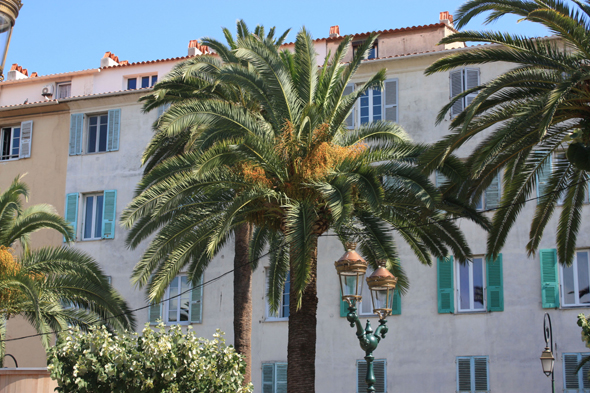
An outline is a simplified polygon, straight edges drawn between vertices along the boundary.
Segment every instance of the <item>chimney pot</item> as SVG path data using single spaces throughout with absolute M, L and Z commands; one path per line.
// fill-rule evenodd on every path
M 210 49 L 206 46 L 199 43 L 198 40 L 191 40 L 189 41 L 188 50 L 188 56 L 194 56 L 211 53 Z
M 330 26 L 330 32 L 329 37 L 331 38 L 335 38 L 340 37 L 339 26 L 340 25 Z
M 101 68 L 118 65 L 119 63 L 119 58 L 116 56 L 111 52 L 107 51 L 101 60 L 100 65 Z
M 444 23 L 449 26 L 452 27 L 453 27 L 453 16 L 447 11 L 442 11 L 444 12 L 440 12 L 439 18 L 440 22 Z
M 28 78 L 28 70 L 23 68 L 16 63 L 11 65 L 10 71 L 7 72 L 6 79 L 7 81 L 24 79 Z

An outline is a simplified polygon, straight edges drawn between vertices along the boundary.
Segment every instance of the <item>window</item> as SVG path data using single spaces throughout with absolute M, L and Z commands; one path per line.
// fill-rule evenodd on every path
M 378 57 L 378 46 L 377 42 L 375 42 L 365 58 L 366 59 L 373 59 Z M 361 48 L 359 47 L 365 42 L 363 41 L 356 41 L 358 42 L 353 42 L 352 46 L 353 50 L 353 56 L 355 56 L 357 51 Z
M 486 190 L 482 193 L 480 197 L 476 202 L 476 209 L 481 211 L 482 210 L 486 210 L 495 209 L 499 207 L 501 198 L 501 187 L 500 176 L 497 174 L 494 178 L 491 183 Z
M 579 363 L 590 355 L 590 353 L 563 353 L 564 381 L 564 392 L 590 392 L 590 381 L 588 378 L 588 372 L 590 369 L 590 362 L 586 363 L 579 372 L 576 372 Z
M 360 124 L 364 124 L 370 122 L 382 120 L 382 94 L 381 90 L 374 89 L 370 89 L 360 96 L 359 101 L 359 114 Z
M 376 358 L 373 362 L 373 366 L 376 382 L 374 385 L 375 393 L 387 393 L 387 386 L 386 359 L 377 360 Z M 365 360 L 357 360 L 357 393 L 365 393 L 368 387 L 366 383 L 367 364 Z
M 470 356 L 468 357 L 457 357 L 456 361 L 457 365 L 457 391 L 474 393 L 478 392 L 489 392 L 488 365 L 488 356 Z
M 480 82 L 479 83 L 480 76 L 479 69 L 471 68 L 464 68 L 466 69 L 461 69 L 450 72 L 450 95 L 451 99 L 464 92 L 465 91 L 473 88 L 479 86 Z M 477 93 L 472 93 L 453 103 L 451 110 L 451 117 L 454 117 L 461 113 L 473 100 L 477 95 Z
M 438 308 L 439 313 L 454 313 L 456 308 L 458 312 L 489 311 L 503 311 L 503 284 L 502 255 L 500 254 L 496 260 L 492 262 L 481 257 L 474 257 L 472 261 L 462 265 L 455 262 L 452 256 L 442 259 L 437 259 L 437 274 Z M 455 288 L 455 279 L 458 283 Z M 456 269 L 456 274 L 452 271 Z
M 152 324 L 156 323 L 160 319 L 167 324 L 179 324 L 202 323 L 202 317 L 203 278 L 202 275 L 194 288 L 186 275 L 179 275 L 172 280 L 164 295 L 162 302 L 155 304 L 151 304 L 149 310 L 149 320 Z
M 287 393 L 287 363 L 262 363 L 262 393 Z
M 556 168 L 568 163 L 567 157 L 565 151 L 558 151 L 553 154 L 553 156 L 546 160 L 542 168 L 542 172 L 537 175 L 537 197 L 541 197 L 547 194 L 547 185 L 552 172 L 556 170 Z M 567 194 L 567 189 L 564 189 L 560 194 L 557 203 L 559 205 L 563 205 Z M 589 194 L 588 188 L 585 190 L 584 203 L 589 203 Z
M 71 114 L 69 146 L 69 155 L 81 155 L 84 147 L 86 153 L 110 152 L 119 150 L 119 143 L 121 116 L 121 109 L 113 109 L 104 114 Z
M 562 284 L 561 285 L 563 305 L 564 307 L 573 306 L 586 306 L 590 305 L 590 277 L 589 254 L 587 250 L 582 251 L 577 251 L 572 265 L 568 267 L 560 264 Z
M 356 126 L 374 121 L 385 120 L 396 122 L 398 121 L 398 82 L 396 78 L 384 81 L 384 90 L 371 89 L 367 91 L 357 99 L 355 106 L 346 120 L 346 124 L 347 128 L 352 129 Z M 343 92 L 344 96 L 351 94 L 355 89 L 355 85 L 348 85 Z
M 4 161 L 30 157 L 32 132 L 32 121 L 25 121 L 20 124 L 20 126 L 6 127 L 0 128 L 0 160 Z
M 288 272 L 283 291 L 279 307 L 277 313 L 271 313 L 270 309 L 270 305 L 267 295 L 266 308 L 266 321 L 277 321 L 288 320 L 289 314 L 290 275 Z M 267 292 L 268 294 L 269 282 L 269 277 L 270 269 L 268 269 L 266 273 L 267 277 Z
M 87 193 L 83 194 L 77 193 L 70 193 L 66 195 L 65 212 L 65 220 L 72 225 L 76 238 L 78 234 L 77 228 L 81 228 L 82 240 L 114 239 L 116 207 L 116 190 L 106 190 L 102 192 Z M 78 219 L 79 199 L 82 199 L 81 225 L 78 227 Z
M 66 82 L 62 83 L 58 83 L 57 86 L 57 97 L 58 99 L 70 97 L 71 95 L 71 82 Z
M 130 78 L 127 78 L 127 90 L 133 90 L 139 88 L 143 88 L 152 87 L 156 83 L 158 78 L 157 75 L 152 75 L 148 76 L 142 76 Z

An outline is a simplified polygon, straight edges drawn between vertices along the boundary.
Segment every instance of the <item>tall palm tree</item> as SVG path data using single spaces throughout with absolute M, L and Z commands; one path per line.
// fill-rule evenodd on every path
M 344 90 L 377 36 L 370 36 L 348 64 L 342 64 L 352 38 L 347 36 L 321 68 L 317 68 L 313 40 L 304 28 L 297 36 L 293 53 L 252 37 L 242 39 L 234 54 L 249 65 L 223 64 L 214 82 L 219 84 L 238 85 L 260 104 L 261 109 L 257 111 L 220 99 L 190 100 L 172 106 L 163 119 L 171 135 L 189 127 L 199 131 L 193 136 L 202 150 L 165 160 L 153 168 L 141 181 L 138 194 L 124 212 L 122 222 L 132 229 L 132 235 L 142 239 L 157 231 L 142 260 L 134 269 L 133 278 L 147 285 L 152 298 L 161 296 L 171 279 L 186 265 L 191 276 L 199 277 L 212 258 L 229 239 L 232 229 L 246 222 L 255 225 L 250 254 L 255 262 L 267 247 L 270 251 L 269 296 L 272 309 L 277 309 L 286 280 L 290 274 L 288 357 L 288 393 L 313 392 L 315 388 L 315 359 L 317 312 L 317 238 L 330 229 L 343 240 L 357 240 L 360 250 L 374 267 L 383 262 L 399 278 L 398 286 L 404 293 L 410 285 L 400 264 L 393 231 L 407 241 L 420 261 L 429 265 L 433 256 L 444 257 L 450 249 L 459 261 L 466 261 L 471 252 L 460 230 L 446 215 L 470 209 L 464 206 L 444 203 L 439 192 L 414 164 L 423 147 L 411 144 L 407 135 L 397 124 L 386 122 L 366 124 L 355 130 L 347 130 L 345 121 L 358 98 L 370 89 L 382 87 L 386 70 L 381 71 L 350 95 L 344 96 Z M 483 222 L 474 212 L 474 221 Z
M 478 15 L 488 13 L 485 23 L 491 23 L 506 15 L 515 15 L 525 20 L 544 25 L 555 35 L 545 39 L 516 36 L 506 33 L 483 31 L 461 31 L 443 39 L 440 43 L 475 42 L 494 44 L 459 52 L 438 60 L 425 71 L 427 75 L 460 67 L 498 62 L 514 63 L 512 69 L 488 82 L 468 90 L 455 97 L 439 112 L 438 123 L 456 102 L 469 95 L 477 94 L 468 107 L 451 121 L 451 132 L 422 158 L 430 169 L 437 167 L 447 156 L 479 133 L 486 132 L 485 138 L 473 151 L 467 162 L 472 178 L 466 194 L 477 199 L 498 173 L 503 173 L 502 208 L 494 213 L 493 226 L 488 238 L 487 254 L 495 258 L 500 251 L 527 198 L 537 189 L 541 196 L 531 225 L 527 250 L 530 256 L 536 252 L 544 231 L 558 204 L 563 203 L 557 231 L 557 252 L 560 263 L 568 265 L 573 261 L 590 168 L 590 113 L 587 106 L 590 101 L 590 51 L 588 44 L 590 37 L 590 1 L 572 0 L 576 7 L 570 8 L 563 0 L 469 0 L 459 9 L 457 27 L 461 28 Z M 554 161 L 551 170 L 552 156 L 567 149 L 567 157 Z M 545 184 L 540 184 L 539 177 L 548 178 Z
M 41 229 L 53 229 L 59 231 L 68 242 L 75 238 L 70 224 L 57 214 L 50 205 L 40 204 L 24 208 L 22 199 L 28 199 L 29 189 L 18 176 L 0 196 L 0 339 L 6 338 L 6 321 L 17 315 L 24 317 L 39 333 L 43 346 L 47 349 L 50 345 L 50 333 L 74 326 L 85 328 L 98 323 L 105 324 L 114 330 L 135 328 L 135 320 L 125 301 L 112 287 L 96 262 L 89 256 L 70 247 L 46 247 L 35 250 L 31 250 L 30 239 L 31 234 Z M 5 341 L 0 343 L 0 368 L 5 354 Z M 15 249 L 20 249 L 21 253 L 17 257 Z
M 286 30 L 282 35 L 275 37 L 275 27 L 271 28 L 266 36 L 264 26 L 258 25 L 251 33 L 244 20 L 238 20 L 236 41 L 228 29 L 223 29 L 228 45 L 211 38 L 206 38 L 201 41 L 216 53 L 218 57 L 208 56 L 199 56 L 179 64 L 161 81 L 154 86 L 153 92 L 141 98 L 144 103 L 144 111 L 147 112 L 185 101 L 199 99 L 215 99 L 227 101 L 248 109 L 253 112 L 260 111 L 260 106 L 250 94 L 238 85 L 220 84 L 214 83 L 222 64 L 238 64 L 246 68 L 248 63 L 237 58 L 233 51 L 237 49 L 239 41 L 249 36 L 264 40 L 277 47 L 281 46 L 290 30 Z M 234 346 L 237 352 L 244 356 L 246 364 L 244 376 L 244 384 L 251 382 L 251 344 L 252 300 L 251 294 L 253 267 L 249 263 L 249 243 L 253 229 L 251 224 L 244 223 L 234 228 L 234 294 L 233 298 L 234 308 Z M 155 134 L 143 155 L 144 174 L 148 174 L 155 166 L 169 158 L 191 151 L 198 151 L 202 149 L 193 136 L 200 130 L 188 127 L 170 132 L 168 128 L 170 115 L 157 119 L 154 125 Z M 127 242 L 133 249 L 139 244 L 131 233 Z

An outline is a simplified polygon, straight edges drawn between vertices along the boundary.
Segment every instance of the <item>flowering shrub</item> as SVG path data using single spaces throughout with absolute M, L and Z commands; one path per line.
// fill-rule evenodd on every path
M 245 365 L 243 359 L 231 346 L 226 346 L 223 334 L 219 329 L 212 340 L 200 339 L 190 330 L 185 334 L 178 325 L 167 328 L 161 323 L 156 332 L 146 325 L 141 336 L 136 333 L 112 334 L 105 327 L 95 328 L 85 333 L 76 328 L 69 334 L 61 338 L 49 354 L 48 367 L 52 378 L 58 381 L 57 392 L 78 393 L 144 393 L 203 392 L 252 393 L 252 384 L 242 387 Z

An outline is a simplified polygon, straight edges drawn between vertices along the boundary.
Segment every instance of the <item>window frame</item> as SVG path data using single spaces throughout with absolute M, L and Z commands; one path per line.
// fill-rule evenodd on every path
M 479 393 L 490 392 L 489 363 L 489 356 L 457 356 L 455 361 L 456 363 L 456 392 L 459 393 L 467 392 L 472 393 Z M 459 359 L 470 359 L 470 382 L 471 386 L 469 391 L 464 390 L 460 390 L 459 381 Z M 475 384 L 475 359 L 485 359 L 486 363 L 486 374 L 487 390 L 477 390 Z
M 580 284 L 578 275 L 579 271 L 578 264 L 578 253 L 586 253 L 587 257 L 588 265 L 588 280 L 590 283 L 590 249 L 576 249 L 575 256 L 571 266 L 569 267 L 565 267 L 561 264 L 558 264 L 559 268 L 559 282 L 560 304 L 561 308 L 585 308 L 590 307 L 590 303 L 580 303 L 579 292 L 579 286 Z M 565 276 L 564 269 L 573 269 L 574 285 L 574 295 L 576 302 L 573 304 L 566 304 L 565 299 Z
M 460 277 L 462 265 L 454 258 L 455 268 L 455 279 L 457 284 L 455 289 L 456 293 L 456 313 L 476 313 L 487 312 L 487 262 L 485 256 L 474 256 L 468 265 L 469 269 L 469 299 L 470 307 L 467 309 L 461 309 L 461 282 Z M 482 265 L 482 290 L 483 306 L 479 309 L 474 308 L 474 300 L 475 288 L 473 283 L 474 279 L 473 274 L 473 269 L 474 265 L 472 260 L 481 259 Z
M 273 315 L 270 311 L 270 306 L 268 294 L 269 285 L 269 281 L 270 267 L 265 270 L 266 283 L 265 304 L 265 321 L 271 322 L 288 321 L 289 319 L 289 315 L 285 316 L 281 316 Z M 285 310 L 285 306 L 284 302 L 285 296 L 289 296 L 290 280 L 290 273 L 288 273 L 287 277 L 281 298 L 280 303 L 279 309 L 281 314 L 284 315 Z M 289 309 L 289 305 L 287 305 L 287 312 Z
M 365 60 L 375 59 L 379 58 L 378 47 L 378 41 L 376 40 L 373 45 L 368 55 L 362 59 Z M 361 41 L 356 41 L 351 44 L 353 51 L 353 58 L 356 54 L 356 52 L 360 46 L 364 44 L 365 40 L 359 40 Z
M 358 126 L 362 126 L 364 124 L 369 124 L 375 121 L 383 121 L 385 116 L 385 107 L 384 103 L 385 97 L 385 89 L 375 89 L 371 88 L 365 92 L 366 96 L 364 95 L 359 96 L 357 100 L 356 107 L 358 122 Z M 361 111 L 362 109 L 362 99 L 367 96 L 369 101 L 368 107 L 369 111 L 369 121 L 364 123 L 362 121 Z M 375 120 L 374 107 L 375 109 L 374 98 L 374 91 L 378 91 L 380 95 L 379 96 L 381 100 L 379 107 L 381 111 L 380 119 Z
M 279 384 L 283 385 L 286 392 L 286 387 L 287 381 L 279 381 L 277 377 L 278 371 L 277 373 L 279 367 L 287 368 L 288 364 L 287 362 L 261 362 L 261 391 L 265 393 L 269 393 L 265 389 L 269 381 L 265 381 L 264 374 L 264 366 L 272 366 L 273 373 L 272 374 L 272 380 L 271 384 L 272 388 L 270 393 L 277 393 L 279 386 Z
M 59 99 L 68 98 L 72 96 L 71 89 L 72 89 L 72 85 L 71 81 L 65 81 L 63 82 L 57 82 L 56 85 L 56 99 Z M 68 86 L 69 86 L 69 94 L 66 95 L 62 97 L 61 95 L 60 97 L 60 88 L 64 87 Z
M 562 355 L 562 365 L 563 377 L 563 391 L 567 393 L 580 392 L 590 392 L 590 388 L 584 388 L 584 382 L 587 381 L 587 375 L 586 373 L 590 367 L 590 363 L 586 363 L 582 368 L 577 374 L 578 382 L 578 388 L 567 388 L 567 376 L 566 363 L 565 356 L 577 356 L 577 364 L 585 357 L 590 356 L 590 352 L 563 352 Z
M 193 287 L 186 274 L 178 274 L 173 280 L 178 280 L 178 293 L 170 293 L 171 284 L 166 288 L 165 297 L 166 300 L 162 303 L 162 320 L 166 326 L 177 325 L 192 325 L 190 311 L 192 300 L 191 301 Z M 185 294 L 188 299 L 188 304 L 187 321 L 180 321 L 182 307 L 181 306 L 182 295 L 178 296 L 179 294 L 185 291 L 182 286 L 182 278 L 186 278 L 188 287 Z M 169 321 L 170 303 L 171 300 L 177 300 L 178 304 L 176 315 L 177 317 L 177 321 Z M 203 286 L 201 285 L 199 290 L 203 291 Z M 170 299 L 171 296 L 177 296 L 174 299 Z
M 84 126 L 82 140 L 85 149 L 83 149 L 83 154 L 94 154 L 105 153 L 109 152 L 108 147 L 108 112 L 101 112 L 99 113 L 92 113 L 84 115 Z M 91 118 L 97 118 L 97 130 L 95 146 L 95 151 L 89 152 L 90 135 L 90 131 L 91 123 L 90 125 Z M 101 125 L 100 120 L 102 117 L 106 117 L 105 142 L 105 150 L 99 150 L 100 142 L 100 137 L 99 139 Z
M 103 239 L 102 228 L 102 223 L 104 219 L 104 210 L 101 205 L 101 217 L 100 222 L 101 232 L 99 237 L 96 236 L 97 215 L 96 217 L 98 203 L 93 202 L 93 206 L 91 228 L 91 233 L 93 236 L 87 238 L 85 235 L 87 226 L 87 222 L 86 217 L 87 217 L 88 199 L 90 197 L 95 198 L 95 201 L 97 201 L 96 197 L 102 196 L 104 205 L 104 191 L 102 192 L 85 193 L 82 195 L 83 199 L 82 210 L 83 208 L 81 231 L 82 229 L 82 233 L 81 240 L 86 241 L 101 240 Z
M 20 158 L 22 134 L 22 125 L 16 126 L 0 127 L 0 161 L 10 161 L 17 160 Z M 1 153 L 4 149 L 4 134 L 10 129 L 10 145 L 9 150 L 10 154 L 7 156 L 5 156 Z M 18 139 L 18 152 L 16 156 L 13 154 L 15 139 Z M 18 129 L 19 136 L 15 138 L 14 134 L 16 129 Z

